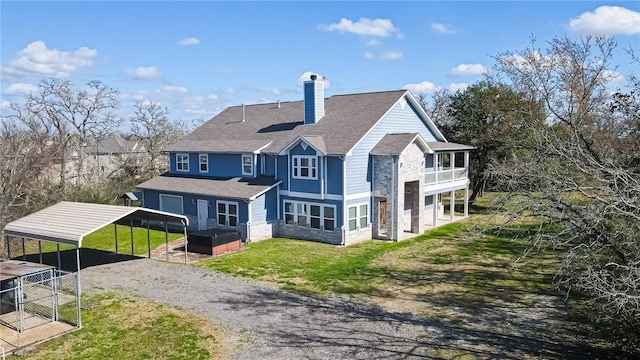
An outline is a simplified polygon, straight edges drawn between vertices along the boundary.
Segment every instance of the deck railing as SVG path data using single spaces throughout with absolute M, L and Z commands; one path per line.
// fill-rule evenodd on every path
M 429 185 L 443 183 L 448 182 L 465 179 L 468 177 L 468 170 L 465 168 L 444 168 L 437 171 L 426 172 L 425 177 L 425 185 Z

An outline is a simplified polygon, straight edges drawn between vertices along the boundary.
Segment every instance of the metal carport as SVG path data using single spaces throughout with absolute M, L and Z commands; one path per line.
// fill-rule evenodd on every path
M 101 204 L 70 202 L 64 201 L 21 218 L 6 225 L 4 231 L 8 247 L 10 236 L 25 239 L 53 242 L 57 244 L 65 244 L 74 246 L 76 250 L 76 259 L 78 274 L 80 269 L 80 256 L 79 249 L 82 245 L 82 241 L 85 236 L 109 224 L 118 222 L 122 223 L 128 221 L 132 226 L 134 221 L 145 221 L 149 230 L 149 221 L 159 221 L 164 223 L 166 232 L 168 231 L 167 226 L 169 222 L 181 224 L 185 238 L 185 263 L 187 259 L 187 238 L 186 228 L 189 220 L 186 216 L 144 208 Z M 168 234 L 166 240 L 168 248 Z M 116 240 L 116 252 L 117 250 L 117 238 Z

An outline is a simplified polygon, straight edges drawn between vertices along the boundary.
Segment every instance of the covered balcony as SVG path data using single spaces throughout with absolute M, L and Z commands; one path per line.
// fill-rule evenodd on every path
M 463 145 L 447 143 L 439 143 L 441 147 L 448 144 L 451 149 L 434 149 L 434 154 L 425 154 L 425 186 L 459 181 L 468 179 L 469 155 L 469 147 Z M 463 146 L 466 148 L 456 149 Z

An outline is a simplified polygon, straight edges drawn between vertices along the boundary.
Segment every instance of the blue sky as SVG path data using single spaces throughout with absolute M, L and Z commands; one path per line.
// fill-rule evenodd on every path
M 21 102 L 26 91 L 33 91 L 40 80 L 51 76 L 67 79 L 80 86 L 90 80 L 97 79 L 120 91 L 120 115 L 127 119 L 136 101 L 155 101 L 169 107 L 171 116 L 182 119 L 209 118 L 230 105 L 302 99 L 301 79 L 314 72 L 328 78 L 326 95 L 402 89 L 429 93 L 441 88 L 460 89 L 481 79 L 482 73 L 491 68 L 494 56 L 501 52 L 521 50 L 528 46 L 531 34 L 536 37 L 541 48 L 555 36 L 575 38 L 588 34 L 604 34 L 614 36 L 618 43 L 620 72 L 627 73 L 631 70 L 622 50 L 630 46 L 640 49 L 640 1 L 614 2 L 586 1 L 556 2 L 537 1 L 519 2 L 437 2 L 433 1 L 415 2 L 227 2 L 111 1 L 61 2 L 2 1 L 0 5 L 1 23 L 1 41 L 0 106 L 5 107 L 11 101 Z

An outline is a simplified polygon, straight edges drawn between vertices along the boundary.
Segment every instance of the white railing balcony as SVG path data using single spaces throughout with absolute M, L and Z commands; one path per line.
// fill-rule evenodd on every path
M 425 173 L 425 185 L 430 185 L 444 183 L 459 180 L 467 179 L 468 175 L 468 168 L 442 168 L 437 171 L 432 171 Z M 427 170 L 432 170 L 431 168 Z

